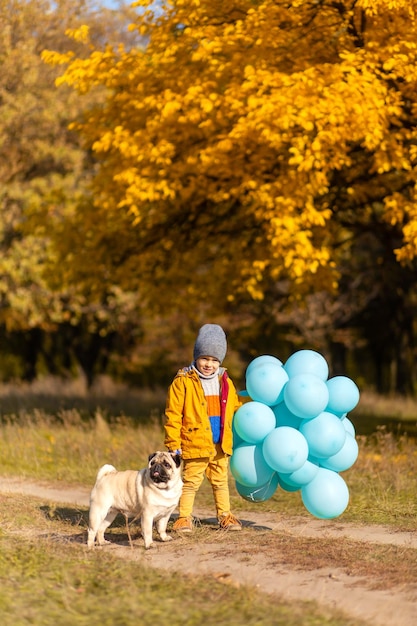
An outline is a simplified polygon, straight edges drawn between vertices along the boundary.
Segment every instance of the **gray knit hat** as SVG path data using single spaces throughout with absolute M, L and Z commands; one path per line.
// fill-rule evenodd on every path
M 194 351 L 193 355 L 195 360 L 203 356 L 210 356 L 218 359 L 221 364 L 226 355 L 227 347 L 227 342 L 225 333 L 221 326 L 214 324 L 205 324 L 200 328 L 194 347 Z

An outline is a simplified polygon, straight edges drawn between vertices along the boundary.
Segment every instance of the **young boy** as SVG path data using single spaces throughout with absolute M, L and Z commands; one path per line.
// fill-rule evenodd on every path
M 194 360 L 191 365 L 179 370 L 168 391 L 165 415 L 165 444 L 169 451 L 183 455 L 183 489 L 179 504 L 179 517 L 173 526 L 174 530 L 182 532 L 191 532 L 193 528 L 192 512 L 196 494 L 206 475 L 211 484 L 220 528 L 227 530 L 241 530 L 241 523 L 230 511 L 230 504 L 228 482 L 228 466 L 233 444 L 232 423 L 234 414 L 241 404 L 233 383 L 228 376 L 225 368 L 220 367 L 226 355 L 227 347 L 226 335 L 220 325 L 214 324 L 206 324 L 200 328 L 194 347 Z

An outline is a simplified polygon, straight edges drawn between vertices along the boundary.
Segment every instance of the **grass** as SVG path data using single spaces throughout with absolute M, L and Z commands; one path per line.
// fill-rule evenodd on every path
M 371 417 L 381 419 L 390 420 L 394 418 L 398 420 L 407 421 L 411 423 L 417 422 L 417 402 L 414 398 L 398 396 L 382 396 L 370 391 L 366 391 L 361 394 L 358 410 L 359 414 L 363 417 Z
M 281 571 L 286 568 L 289 570 L 296 569 L 315 575 L 321 570 L 339 573 L 343 572 L 349 576 L 354 576 L 362 580 L 363 587 L 388 591 L 401 587 L 414 586 L 417 576 L 417 550 L 411 549 L 408 545 L 400 546 L 375 544 L 351 540 L 347 538 L 320 538 L 304 537 L 279 531 L 254 532 L 249 530 L 232 536 L 228 535 L 222 547 L 222 556 L 238 554 L 241 561 L 251 560 L 256 544 L 256 553 L 262 556 L 266 572 L 270 567 Z M 203 532 L 192 536 L 192 543 L 208 541 Z
M 135 550 L 135 559 L 120 559 L 114 552 L 86 550 L 87 510 L 42 503 L 34 497 L 0 495 L 0 611 L 3 625 L 79 625 L 96 623 L 118 625 L 166 623 L 193 626 L 201 623 L 232 626 L 243 623 L 259 626 L 361 626 L 356 618 L 351 620 L 329 609 L 324 610 L 313 603 L 286 603 L 259 593 L 255 589 L 229 587 L 212 577 L 196 578 L 158 572 L 148 568 L 144 551 Z M 0 474 L 76 486 L 92 487 L 99 466 L 109 461 L 119 469 L 144 467 L 149 453 L 162 448 L 161 396 L 130 397 L 123 389 L 120 396 L 110 393 L 92 398 L 84 391 L 72 399 L 69 389 L 57 391 L 58 407 L 44 391 L 0 389 L 2 412 L 0 423 Z M 385 590 L 415 582 L 417 575 L 417 552 L 406 547 L 370 545 L 348 540 L 308 539 L 277 532 L 258 533 L 245 529 L 241 533 L 231 534 L 221 544 L 222 553 L 237 552 L 243 564 L 255 552 L 265 558 L 265 565 L 309 570 L 329 567 L 362 577 L 370 585 Z M 412 437 L 392 434 L 381 427 L 374 435 L 357 437 L 361 454 L 354 466 L 344 474 L 350 493 L 350 504 L 339 520 L 361 524 L 382 524 L 394 530 L 414 530 L 417 511 L 415 496 L 417 485 L 417 443 Z M 249 503 L 238 495 L 231 480 L 232 510 L 272 512 L 285 516 L 311 517 L 302 504 L 300 494 L 280 491 L 264 503 Z M 213 543 L 213 533 L 201 526 L 187 541 L 190 548 Z M 196 506 L 213 511 L 211 491 L 206 481 L 197 497 Z M 117 520 L 112 529 L 112 541 L 127 543 L 124 522 Z M 163 549 L 171 549 L 173 542 Z
M 142 467 L 146 464 L 148 455 L 161 447 L 161 424 L 151 418 L 147 424 L 139 426 L 122 416 L 113 417 L 107 421 L 98 409 L 89 422 L 76 410 L 61 412 L 57 415 L 48 414 L 37 409 L 32 413 L 21 412 L 17 418 L 4 417 L 0 430 L 0 473 L 4 475 L 17 475 L 45 480 L 62 481 L 69 484 L 92 485 L 99 467 L 105 463 L 111 463 L 119 469 L 136 468 Z
M 128 554 L 135 558 L 121 558 L 110 551 L 102 550 L 87 551 L 85 544 L 86 511 L 42 505 L 33 497 L 5 496 L 0 499 L 0 578 L 2 590 L 0 597 L 0 612 L 4 626 L 25 626 L 29 624 L 63 626 L 99 624 L 113 626 L 147 625 L 169 622 L 173 626 L 200 626 L 203 622 L 209 626 L 237 626 L 243 623 L 255 626 L 361 626 L 357 619 L 351 620 L 333 610 L 321 609 L 313 603 L 293 603 L 280 601 L 250 588 L 225 585 L 213 577 L 179 576 L 175 568 L 169 572 L 158 572 L 146 565 L 146 554 L 138 549 Z M 120 537 L 126 544 L 126 536 L 121 533 Z M 250 550 L 250 543 L 246 543 L 246 550 Z
M 118 469 L 140 468 L 146 465 L 148 455 L 158 449 L 163 449 L 163 432 L 161 419 L 154 415 L 148 417 L 148 422 L 142 423 L 122 415 L 106 416 L 98 409 L 88 421 L 78 409 L 62 411 L 54 415 L 37 409 L 30 412 L 21 411 L 19 415 L 5 416 L 0 424 L 0 475 L 14 475 L 41 480 L 48 480 L 67 485 L 92 487 L 99 467 L 105 463 L 111 463 Z M 343 473 L 350 495 L 349 506 L 340 518 L 346 521 L 365 524 L 382 524 L 400 530 L 414 529 L 417 516 L 417 503 L 415 496 L 417 489 L 417 440 L 405 435 L 397 436 L 381 428 L 371 436 L 357 437 L 360 451 L 358 459 L 352 468 Z M 273 497 L 262 503 L 251 503 L 237 495 L 232 478 L 230 482 L 233 509 L 237 512 L 244 510 L 272 511 L 293 515 L 311 517 L 302 504 L 300 492 L 289 493 L 279 489 Z M 213 508 L 211 492 L 206 481 L 197 496 L 196 507 Z

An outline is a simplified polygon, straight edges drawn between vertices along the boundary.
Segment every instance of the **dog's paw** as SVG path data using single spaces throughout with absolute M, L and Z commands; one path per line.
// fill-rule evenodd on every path
M 163 535 L 165 536 L 161 536 L 160 538 L 162 542 L 168 542 L 173 540 L 172 536 L 168 535 Z
M 145 548 L 145 550 L 153 549 L 155 546 L 155 545 L 153 542 L 149 544 L 144 546 Z
M 104 539 L 103 540 L 97 541 L 97 543 L 96 545 L 100 547 L 111 544 L 112 542 L 108 540 Z

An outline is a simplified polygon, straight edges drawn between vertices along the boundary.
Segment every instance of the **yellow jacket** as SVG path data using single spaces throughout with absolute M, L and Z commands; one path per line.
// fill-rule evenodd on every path
M 187 367 L 179 370 L 168 391 L 165 414 L 165 445 L 171 452 L 181 448 L 183 459 L 214 457 L 216 453 L 208 414 L 206 398 L 197 372 L 193 369 Z M 233 449 L 233 442 L 232 423 L 235 412 L 241 405 L 234 384 L 229 378 L 225 369 L 221 367 L 219 374 L 221 405 L 221 446 L 224 453 L 231 456 Z

